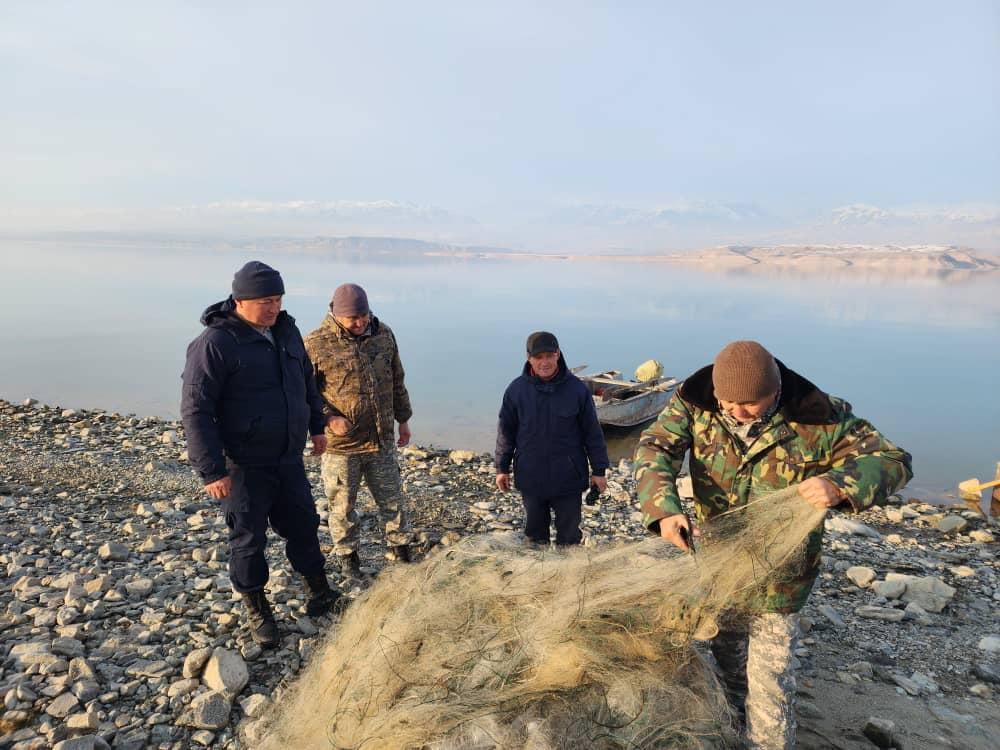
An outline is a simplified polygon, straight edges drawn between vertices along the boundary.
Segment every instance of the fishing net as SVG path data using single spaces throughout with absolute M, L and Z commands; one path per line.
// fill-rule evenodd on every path
M 821 523 L 824 513 L 803 502 L 792 488 L 760 499 L 713 522 L 695 556 L 683 554 L 661 539 L 558 552 L 526 550 L 512 535 L 474 536 L 417 564 L 392 566 L 353 604 L 271 716 L 262 747 L 467 750 L 474 748 L 522 748 L 526 750 L 724 747 L 732 736 L 732 721 L 722 689 L 695 642 L 713 637 L 720 617 L 751 615 L 766 582 L 798 569 L 808 534 Z

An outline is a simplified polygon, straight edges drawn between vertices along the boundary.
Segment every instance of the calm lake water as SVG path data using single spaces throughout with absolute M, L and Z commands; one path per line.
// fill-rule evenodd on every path
M 261 259 L 282 271 L 287 290 L 285 305 L 305 334 L 321 321 L 333 288 L 347 280 L 367 288 L 374 312 L 396 331 L 414 407 L 413 440 L 423 444 L 491 451 L 500 396 L 524 363 L 524 337 L 534 329 L 556 332 L 570 366 L 589 364 L 591 371 L 615 368 L 628 373 L 651 356 L 663 361 L 667 374 L 683 377 L 711 360 L 722 345 L 735 338 L 757 338 L 787 364 L 829 392 L 849 399 L 856 411 L 913 454 L 916 474 L 909 495 L 937 498 L 967 477 L 991 478 L 1000 453 L 1000 273 L 962 278 L 893 279 L 875 275 L 753 276 L 703 272 L 668 265 L 557 260 L 495 261 L 415 258 L 371 262 L 261 253 L 180 250 L 149 244 L 104 246 L 94 242 L 44 242 L 0 240 L 6 314 L 0 318 L 0 398 L 18 401 L 30 396 L 50 404 L 176 418 L 185 346 L 200 331 L 200 311 L 227 295 L 233 271 L 248 259 Z M 614 433 L 613 448 L 618 455 L 629 453 L 634 435 Z

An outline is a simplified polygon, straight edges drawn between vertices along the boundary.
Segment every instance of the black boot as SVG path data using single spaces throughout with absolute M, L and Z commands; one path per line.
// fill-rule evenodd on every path
M 269 603 L 263 590 L 242 594 L 248 627 L 252 640 L 263 648 L 275 648 L 279 642 L 278 629 Z
M 338 562 L 341 575 L 346 579 L 362 580 L 362 573 L 358 553 L 355 551 L 347 555 L 342 555 L 338 557 Z
M 407 563 L 411 562 L 410 549 L 408 545 L 394 545 L 389 547 L 389 551 L 392 556 L 393 561 Z
M 306 613 L 311 617 L 324 615 L 334 610 L 337 606 L 340 597 L 340 593 L 331 588 L 325 573 L 321 572 L 313 576 L 304 577 L 309 594 L 306 604 Z

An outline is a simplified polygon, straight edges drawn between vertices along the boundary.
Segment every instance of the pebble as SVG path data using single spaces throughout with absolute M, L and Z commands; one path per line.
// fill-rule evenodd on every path
M 900 622 L 905 616 L 905 612 L 902 610 L 873 606 L 862 606 L 855 609 L 855 614 L 861 617 L 881 620 L 891 622 Z
M 968 527 L 968 521 L 960 515 L 947 515 L 938 521 L 936 525 L 937 529 L 943 533 L 955 533 L 960 532 Z
M 213 651 L 204 668 L 202 679 L 209 688 L 230 697 L 238 695 L 249 682 L 249 672 L 245 662 L 238 652 L 219 647 Z
M 861 566 L 852 566 L 846 570 L 846 577 L 859 587 L 864 588 L 874 581 L 876 577 L 876 573 L 872 568 Z
M 880 748 L 891 748 L 898 745 L 895 735 L 895 724 L 891 720 L 870 716 L 862 730 L 862 734 L 867 738 L 875 745 Z
M 996 653 L 1000 652 L 1000 636 L 992 635 L 990 636 L 986 636 L 981 639 L 978 644 L 978 648 L 989 653 Z
M 179 722 L 183 725 L 199 729 L 218 730 L 228 725 L 231 711 L 231 703 L 223 694 L 216 692 L 206 692 L 195 697 L 185 713 L 180 717 Z

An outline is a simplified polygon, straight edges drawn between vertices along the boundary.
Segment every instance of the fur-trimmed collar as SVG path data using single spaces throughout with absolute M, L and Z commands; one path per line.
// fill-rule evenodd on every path
M 810 381 L 784 366 L 781 361 L 776 360 L 781 378 L 781 392 L 778 411 L 788 420 L 804 424 L 830 424 L 837 421 L 835 410 L 828 396 Z M 682 383 L 679 389 L 679 396 L 697 408 L 713 412 L 718 412 L 718 403 L 715 397 L 712 379 L 713 365 L 708 365 L 695 372 Z

